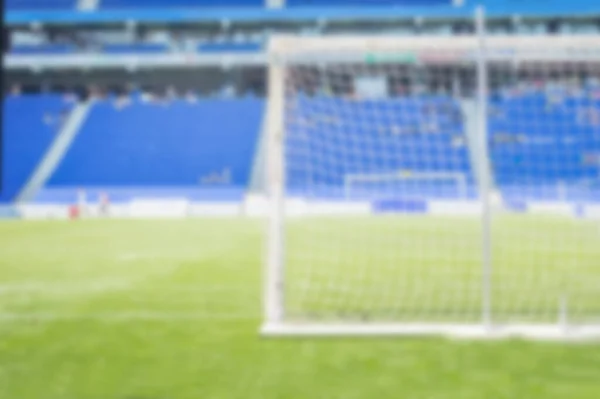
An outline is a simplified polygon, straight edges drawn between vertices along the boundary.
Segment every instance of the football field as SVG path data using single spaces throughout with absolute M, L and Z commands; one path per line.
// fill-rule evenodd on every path
M 382 215 L 376 216 L 293 220 L 287 223 L 286 247 L 285 289 L 288 315 L 303 320 L 331 321 L 438 322 L 480 323 L 482 319 L 485 273 L 482 220 L 477 216 L 403 216 Z M 498 323 L 557 323 L 564 312 L 571 322 L 600 324 L 600 229 L 597 221 L 561 216 L 514 214 L 497 214 L 491 222 L 489 285 L 492 318 Z
M 600 398 L 600 343 L 574 344 L 520 341 L 453 341 L 439 338 L 271 339 L 260 338 L 264 222 L 248 219 L 159 220 L 19 221 L 0 222 L 0 398 L 37 399 L 346 398 Z M 478 321 L 481 313 L 481 230 L 477 219 L 401 217 L 358 218 L 290 221 L 287 237 L 287 308 L 291 317 L 330 320 L 430 320 Z M 573 321 L 594 322 L 600 313 L 600 230 L 597 222 L 567 218 L 504 216 L 494 222 L 492 289 L 494 315 L 503 322 L 516 320 L 554 322 L 558 316 L 560 304 L 566 302 Z

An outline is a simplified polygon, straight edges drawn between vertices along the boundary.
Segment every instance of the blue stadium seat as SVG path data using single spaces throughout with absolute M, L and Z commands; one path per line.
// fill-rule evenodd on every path
M 8 10 L 19 10 L 40 9 L 55 10 L 74 9 L 78 0 L 6 0 L 5 5 Z
M 344 6 L 342 7 L 351 6 L 370 6 L 368 7 L 377 6 L 436 6 L 443 5 L 448 6 L 452 4 L 452 0 L 288 0 L 287 3 L 290 6 Z
M 169 51 L 169 47 L 167 44 L 157 43 L 136 43 L 134 44 L 111 44 L 103 46 L 102 51 L 109 54 L 157 54 L 164 53 Z
M 48 94 L 46 95 L 37 95 L 9 96 L 4 99 L 4 126 L 3 151 L 4 155 L 2 173 L 3 189 L 0 193 L 0 202 L 12 201 L 27 181 L 44 154 L 60 128 L 61 120 L 66 112 L 71 108 L 70 104 L 65 102 L 61 95 Z
M 44 54 L 48 55 L 53 54 L 67 54 L 72 53 L 76 51 L 76 47 L 74 45 L 66 44 L 44 44 L 40 45 L 16 45 L 11 48 L 10 51 L 11 54 L 20 55 L 31 55 Z
M 213 189 L 227 194 L 233 189 L 243 190 L 248 184 L 253 157 L 263 116 L 264 100 L 256 98 L 232 99 L 202 99 L 195 103 L 177 99 L 168 103 L 147 103 L 136 101 L 123 108 L 117 108 L 111 101 L 103 101 L 95 104 L 79 135 L 49 183 L 50 187 L 76 187 L 81 186 L 104 187 L 180 187 Z
M 105 9 L 128 8 L 162 8 L 185 7 L 264 7 L 264 0 L 103 0 L 101 3 L 101 7 Z
M 262 43 L 248 42 L 218 42 L 213 43 L 203 43 L 198 46 L 198 51 L 202 53 L 212 53 L 235 52 L 239 52 L 250 53 L 257 52 L 261 51 L 262 47 Z
M 549 107 L 547 96 L 543 93 L 525 93 L 514 98 L 510 98 L 494 105 L 501 111 L 499 116 L 494 116 L 490 121 L 490 154 L 496 183 L 507 197 L 533 197 L 539 199 L 558 199 L 559 192 L 557 188 L 560 185 L 577 190 L 584 181 L 598 180 L 600 164 L 584 163 L 584 155 L 589 152 L 600 154 L 600 126 L 587 125 L 579 120 L 575 104 L 583 105 L 591 100 L 583 98 L 578 99 L 568 98 L 564 101 L 567 106 Z M 520 139 L 507 143 L 497 143 L 494 139 L 508 134 Z
M 264 100 L 255 97 L 147 102 L 139 95 L 128 106 L 117 106 L 114 100 L 104 100 L 95 104 L 79 135 L 48 185 L 52 189 L 84 186 L 111 187 L 117 198 L 129 198 L 136 192 L 130 187 L 142 187 L 157 196 L 178 192 L 197 199 L 228 197 L 241 194 L 248 183 L 264 110 Z M 288 162 L 287 183 L 289 192 L 320 197 L 339 197 L 344 195 L 344 180 L 347 175 L 399 171 L 408 175 L 433 172 L 461 174 L 474 192 L 475 182 L 465 130 L 458 103 L 450 97 L 428 95 L 359 101 L 325 96 L 308 97 L 300 93 L 296 101 L 297 111 L 288 136 Z M 561 185 L 573 201 L 590 198 L 581 182 L 600 182 L 600 121 L 591 116 L 589 121 L 581 118 L 581 109 L 600 109 L 600 101 L 589 96 L 565 97 L 563 105 L 552 107 L 548 97 L 543 90 L 531 90 L 508 97 L 495 96 L 489 123 L 490 136 L 489 141 L 494 180 L 507 200 L 515 204 L 532 199 L 557 200 Z M 10 97 L 5 104 L 6 155 L 4 201 L 14 197 L 51 141 L 56 129 L 56 115 L 66 107 L 60 96 Z M 456 183 L 440 181 L 418 186 L 399 181 L 402 192 L 418 198 L 449 198 L 458 195 Z M 366 186 L 355 191 L 358 196 L 377 197 L 379 188 Z M 370 121 L 374 123 L 358 123 L 354 121 Z
M 321 97 L 299 99 L 297 120 L 301 121 L 290 134 L 288 147 L 295 149 L 288 154 L 288 191 L 318 196 L 329 196 L 338 197 L 343 194 L 345 176 L 358 173 L 365 174 L 388 173 L 392 171 L 406 171 L 409 175 L 421 173 L 454 173 L 463 175 L 469 181 L 473 181 L 467 146 L 453 146 L 454 139 L 463 135 L 462 122 L 454 119 L 451 112 L 438 112 L 437 128 L 429 131 L 426 127 L 431 118 L 422 111 L 428 107 L 445 107 L 449 111 L 459 106 L 453 100 L 443 97 L 426 96 L 421 98 L 414 97 L 360 101 Z M 401 189 L 406 195 L 414 190 L 413 194 L 423 196 L 454 197 L 458 196 L 457 185 L 442 181 L 416 186 L 407 181 Z M 380 195 L 376 187 L 366 187 L 360 195 Z M 352 121 L 376 121 L 376 123 L 356 123 Z M 314 110 L 328 110 L 325 114 Z M 346 115 L 354 115 L 349 120 Z M 335 163 L 331 163 L 332 158 L 336 159 Z M 360 145 L 360 151 L 355 150 Z

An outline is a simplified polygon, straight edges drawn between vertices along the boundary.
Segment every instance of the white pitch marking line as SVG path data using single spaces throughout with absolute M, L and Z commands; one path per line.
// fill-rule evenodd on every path
M 0 312 L 0 322 L 39 321 L 91 321 L 114 322 L 145 321 L 192 321 L 196 320 L 201 321 L 205 320 L 232 321 L 243 321 L 260 320 L 259 314 L 253 315 L 249 312 L 245 313 L 223 313 L 221 314 L 197 313 L 138 311 L 127 311 L 125 312 L 113 312 L 99 313 L 77 314 L 46 312 Z
M 78 282 L 60 282 L 38 281 L 20 282 L 0 284 L 0 295 L 23 294 L 33 294 L 37 293 L 44 294 L 48 293 L 51 294 L 90 293 L 105 292 L 130 288 L 134 282 L 123 279 L 109 279 L 107 280 L 102 280 Z
M 89 281 L 64 283 L 62 282 L 31 282 L 0 284 L 0 296 L 6 295 L 35 294 L 39 294 L 43 295 L 47 294 L 52 295 L 92 294 L 132 289 L 136 283 L 143 282 L 145 279 L 133 280 L 120 279 L 122 280 Z M 200 293 L 227 292 L 233 292 L 251 294 L 255 291 L 248 283 L 216 284 L 208 284 L 179 283 L 163 285 L 160 289 L 161 292 L 196 292 Z M 141 287 L 140 291 L 143 292 L 145 289 Z

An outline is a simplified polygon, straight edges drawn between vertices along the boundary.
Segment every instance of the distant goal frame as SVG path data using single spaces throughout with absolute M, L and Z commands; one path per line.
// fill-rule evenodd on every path
M 435 57 L 456 57 L 457 61 L 467 60 L 475 65 L 477 73 L 478 129 L 478 151 L 489 160 L 487 145 L 486 106 L 488 94 L 487 65 L 489 61 L 513 62 L 530 61 L 568 61 L 579 50 L 598 49 L 588 56 L 597 63 L 600 59 L 600 36 L 487 36 L 485 30 L 485 17 L 483 8 L 478 8 L 475 14 L 476 34 L 467 36 L 449 37 L 432 36 L 396 37 L 352 36 L 330 37 L 272 36 L 268 46 L 268 95 L 269 101 L 266 115 L 268 218 L 263 294 L 263 322 L 260 329 L 261 335 L 271 337 L 314 337 L 443 336 L 461 339 L 493 339 L 520 338 L 540 340 L 576 341 L 600 339 L 600 324 L 575 325 L 569 322 L 567 305 L 557 300 L 556 323 L 524 324 L 496 324 L 493 318 L 492 297 L 491 214 L 493 191 L 489 170 L 478 170 L 481 210 L 481 223 L 483 230 L 481 239 L 482 297 L 480 322 L 471 323 L 367 322 L 363 323 L 292 321 L 286 319 L 284 303 L 285 255 L 285 168 L 284 145 L 285 123 L 284 119 L 286 66 L 299 62 L 341 63 L 362 60 L 369 63 L 379 56 L 388 62 L 418 54 L 429 62 L 436 62 Z M 547 52 L 547 48 L 557 49 L 552 53 Z

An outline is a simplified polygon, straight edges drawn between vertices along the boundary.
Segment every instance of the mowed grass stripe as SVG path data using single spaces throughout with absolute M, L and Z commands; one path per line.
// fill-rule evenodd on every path
M 254 220 L 193 220 L 136 221 L 130 220 L 19 222 L 0 223 L 0 285 L 17 285 L 40 281 L 70 287 L 85 281 L 123 281 L 127 289 L 92 292 L 60 302 L 47 301 L 54 294 L 32 294 L 29 287 L 18 294 L 31 295 L 29 305 L 1 312 L 18 316 L 0 321 L 0 397 L 23 399 L 84 399 L 301 398 L 501 398 L 528 397 L 596 399 L 600 394 L 600 346 L 512 341 L 496 342 L 454 342 L 441 339 L 269 340 L 258 337 L 261 307 L 263 222 Z M 444 312 L 477 303 L 478 244 L 476 223 L 433 218 L 395 218 L 385 221 L 342 219 L 324 225 L 320 220 L 299 220 L 289 224 L 289 288 L 304 296 L 291 307 L 302 314 L 313 308 L 326 318 L 341 308 L 352 311 L 364 307 L 372 313 L 379 309 L 395 317 L 404 314 L 419 316 L 445 302 Z M 495 261 L 505 265 L 498 270 L 498 296 L 509 293 L 504 302 L 507 312 L 532 311 L 535 302 L 543 312 L 554 312 L 554 287 L 568 287 L 582 315 L 596 297 L 599 238 L 597 224 L 591 222 L 537 218 L 505 219 L 496 234 Z M 423 292 L 415 297 L 405 291 L 419 281 Z M 564 280 L 565 272 L 584 271 L 579 279 Z M 412 231 L 414 236 L 398 240 L 397 233 Z M 1 306 L 13 294 L 0 295 Z M 363 259 L 375 267 L 363 270 Z M 471 287 L 467 296 L 462 287 Z M 419 297 L 427 300 L 418 306 Z

